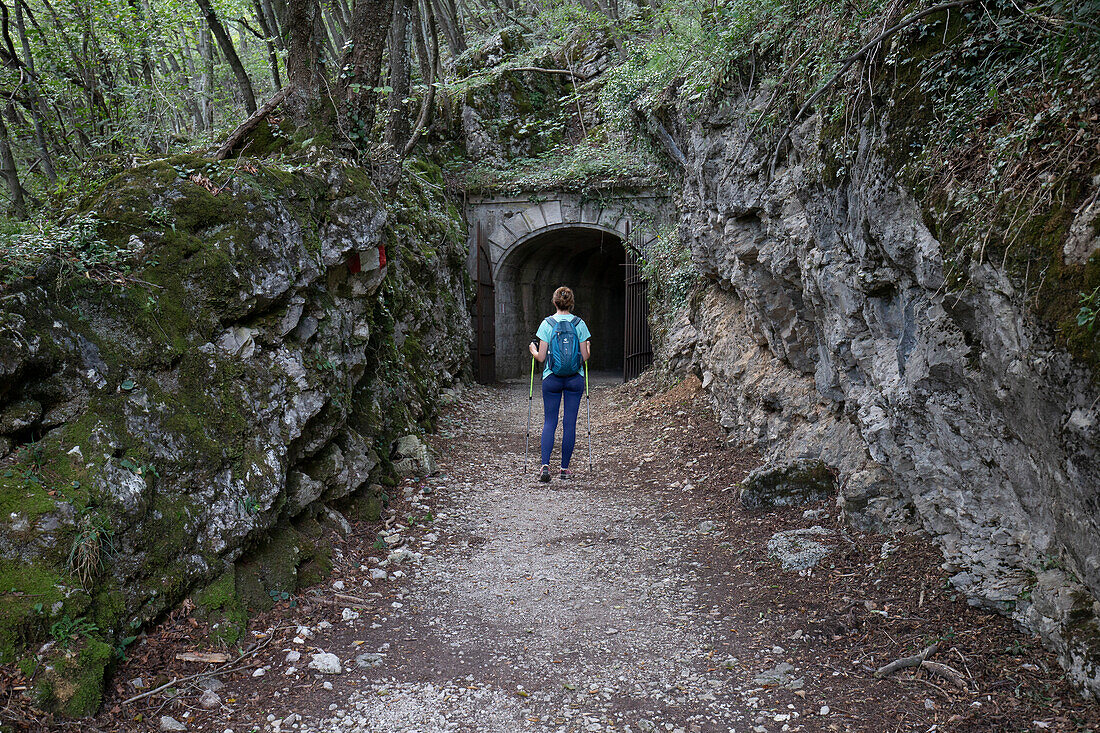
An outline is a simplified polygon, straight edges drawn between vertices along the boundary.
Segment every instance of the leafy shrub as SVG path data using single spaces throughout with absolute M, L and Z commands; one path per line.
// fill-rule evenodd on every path
M 93 279 L 110 279 L 129 271 L 125 262 L 140 249 L 141 243 L 137 240 L 123 243 L 107 241 L 99 235 L 99 220 L 90 215 L 79 215 L 64 223 L 45 218 L 22 221 L 0 218 L 0 286 L 7 286 L 21 279 L 32 277 L 39 266 L 47 260 L 55 260 L 60 266 L 62 275 L 83 274 Z

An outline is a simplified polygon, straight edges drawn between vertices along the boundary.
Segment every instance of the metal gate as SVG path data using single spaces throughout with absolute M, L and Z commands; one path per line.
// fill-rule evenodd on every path
M 493 281 L 491 260 L 483 239 L 481 223 L 477 224 L 477 295 L 475 307 L 476 331 L 476 378 L 479 383 L 490 384 L 495 382 L 495 286 Z
M 624 382 L 638 377 L 652 362 L 653 358 L 649 327 L 648 284 L 643 275 L 635 249 L 627 245 L 624 266 L 625 284 Z M 637 237 L 632 245 L 638 246 Z

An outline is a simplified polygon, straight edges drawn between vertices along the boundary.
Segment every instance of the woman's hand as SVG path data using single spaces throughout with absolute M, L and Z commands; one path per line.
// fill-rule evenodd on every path
M 528 344 L 529 348 L 529 352 L 532 357 L 538 357 L 538 350 L 536 347 L 536 342 L 533 340 Z

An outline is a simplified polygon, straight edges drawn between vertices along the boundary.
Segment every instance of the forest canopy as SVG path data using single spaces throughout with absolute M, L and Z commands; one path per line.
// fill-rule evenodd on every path
M 602 177 L 655 181 L 676 169 L 675 123 L 736 105 L 757 107 L 745 155 L 781 145 L 784 131 L 811 106 L 845 125 L 862 109 L 876 110 L 882 82 L 903 73 L 913 98 L 936 99 L 935 118 L 913 145 L 916 172 L 932 184 L 956 151 L 981 147 L 996 175 L 1009 171 L 1014 157 L 1054 148 L 1066 128 L 1051 124 L 1060 115 L 1091 130 L 1097 121 L 1078 109 L 1097 88 L 1098 4 L 1056 0 L 958 0 L 914 3 L 895 0 L 162 0 L 0 0 L 0 85 L 6 100 L 0 108 L 1 245 L 8 251 L 4 281 L 28 268 L 11 266 L 50 245 L 86 250 L 95 240 L 95 223 L 61 215 L 113 172 L 144 159 L 186 153 L 222 158 L 234 153 L 269 159 L 311 143 L 361 165 L 403 159 L 428 142 L 440 163 L 462 171 L 467 185 L 538 189 Z M 1069 176 L 1086 175 L 1096 161 L 1090 134 L 1079 134 L 1064 147 Z M 470 109 L 499 146 L 475 153 L 461 148 Z M 905 26 L 861 54 L 863 45 L 900 21 Z M 842 94 L 836 77 L 866 77 Z M 974 187 L 996 181 L 975 168 Z M 938 19 L 938 39 L 926 35 Z

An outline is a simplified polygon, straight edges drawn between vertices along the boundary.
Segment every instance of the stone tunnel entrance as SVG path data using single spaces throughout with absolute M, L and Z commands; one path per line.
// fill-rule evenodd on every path
M 592 372 L 617 373 L 630 380 L 652 362 L 646 284 L 637 261 L 654 237 L 652 226 L 637 226 L 640 215 L 652 224 L 662 199 L 649 195 L 625 196 L 612 205 L 585 203 L 572 195 L 560 195 L 533 205 L 531 198 L 488 198 L 467 202 L 470 225 L 470 273 L 477 285 L 477 301 L 472 305 L 476 334 L 473 352 L 478 381 L 485 383 L 527 375 L 531 365 L 525 348 L 543 319 L 553 313 L 552 293 L 561 284 L 572 288 L 576 297 L 575 313 L 586 321 L 592 333 Z
M 497 365 L 498 376 L 516 376 L 529 371 L 530 362 L 525 356 L 525 345 L 533 336 L 542 320 L 553 313 L 552 294 L 558 286 L 565 285 L 573 289 L 576 297 L 575 314 L 584 319 L 593 335 L 591 365 L 595 372 L 623 372 L 625 271 L 626 253 L 622 240 L 601 230 L 576 227 L 550 231 L 533 237 L 511 252 L 497 273 L 496 294 Z

